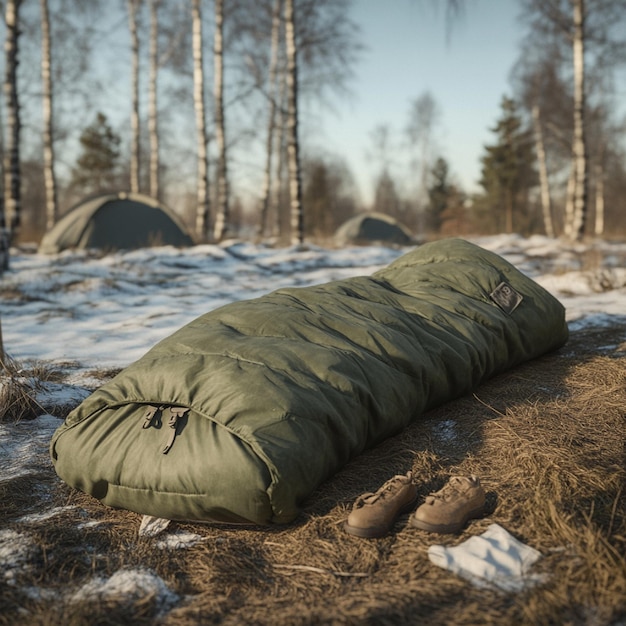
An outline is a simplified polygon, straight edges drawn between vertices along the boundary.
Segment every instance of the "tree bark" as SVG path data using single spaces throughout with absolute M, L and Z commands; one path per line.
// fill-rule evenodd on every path
M 563 234 L 566 239 L 574 239 L 574 234 L 573 230 L 574 222 L 574 203 L 575 179 L 576 171 L 572 164 L 568 178 L 566 190 L 566 198 L 563 225 Z
M 546 235 L 552 239 L 555 235 L 552 217 L 551 200 L 547 167 L 547 162 L 540 116 L 540 111 L 539 107 L 536 103 L 532 109 L 533 125 L 536 151 L 539 169 L 540 187 L 544 227 Z
M 4 367 L 6 362 L 6 358 L 5 355 L 3 342 L 2 331 L 1 318 L 0 321 L 0 367 Z
M 17 81 L 19 26 L 19 13 L 21 0 L 7 0 L 5 14 L 6 33 L 5 40 L 5 62 L 4 97 L 6 105 L 6 114 L 7 140 L 3 157 L 4 165 L 4 196 L 5 218 L 5 238 L 7 246 L 4 264 L 8 267 L 9 252 L 8 245 L 19 227 L 20 223 L 21 202 L 20 185 L 20 157 L 19 146 L 21 126 L 20 120 Z
M 46 197 L 46 230 L 51 229 L 56 222 L 58 213 L 57 192 L 57 185 L 55 173 L 55 158 L 53 140 L 53 98 L 51 74 L 51 47 L 50 22 L 48 0 L 41 0 L 42 56 L 41 66 L 42 78 L 43 140 L 43 160 Z
M 276 114 L 278 93 L 277 84 L 277 71 L 281 24 L 282 0 L 274 0 L 272 20 L 271 47 L 271 54 L 268 81 L 269 113 L 266 146 L 266 153 L 265 168 L 260 207 L 259 226 L 258 233 L 261 238 L 265 235 L 267 228 L 268 216 L 271 194 L 272 159 L 274 150 L 274 131 L 276 123 Z
M 288 163 L 289 175 L 291 242 L 295 245 L 304 241 L 304 224 L 302 203 L 301 176 L 299 153 L 298 128 L 298 103 L 297 48 L 295 34 L 295 15 L 294 0 L 285 0 L 285 29 L 287 60 L 288 112 L 287 128 L 288 132 Z
M 140 4 L 141 0 L 128 0 L 128 5 L 129 27 L 131 39 L 132 64 L 131 77 L 132 108 L 131 109 L 131 144 L 130 167 L 130 186 L 131 192 L 139 193 L 139 169 L 140 147 L 139 110 L 139 40 L 137 24 L 137 10 Z
M 161 0 L 151 0 L 150 9 L 150 59 L 148 124 L 150 143 L 150 171 L 149 184 L 150 194 L 154 199 L 159 199 L 160 193 L 160 182 L 159 169 L 160 165 L 159 144 L 158 121 L 158 35 L 159 28 L 158 17 L 158 11 Z
M 596 166 L 595 171 L 596 184 L 595 189 L 595 214 L 594 233 L 597 237 L 601 237 L 604 233 L 604 216 L 605 212 L 604 191 L 604 168 L 601 160 L 603 156 L 603 149 L 601 152 L 599 161 Z
M 285 213 L 284 209 L 286 206 L 284 190 L 285 188 L 284 182 L 287 156 L 286 151 L 286 125 L 285 121 L 286 115 L 286 108 L 285 104 L 286 94 L 286 76 L 284 75 L 279 79 L 278 110 L 278 120 L 276 126 L 276 149 L 277 155 L 273 194 L 275 209 L 275 214 L 271 231 L 273 236 L 278 237 L 282 235 L 282 229 L 283 217 Z
M 202 17 L 201 13 L 200 0 L 192 0 L 192 22 L 193 34 L 192 38 L 194 69 L 194 105 L 197 133 L 197 199 L 196 222 L 196 232 L 200 241 L 206 240 L 210 205 L 209 205 L 208 182 L 208 151 L 207 146 L 208 142 L 206 126 L 204 83 L 203 52 Z
M 215 106 L 216 140 L 218 151 L 217 190 L 217 203 L 214 228 L 214 237 L 215 241 L 221 241 L 227 233 L 229 220 L 229 197 L 227 173 L 227 164 L 224 111 L 223 82 L 223 8 L 224 0 L 215 0 L 215 25 L 214 48 L 214 90 Z
M 583 237 L 587 215 L 587 185 L 588 181 L 587 152 L 585 126 L 585 62 L 584 58 L 585 32 L 585 0 L 574 0 L 573 6 L 574 14 L 573 56 L 574 68 L 574 128 L 573 151 L 574 184 L 573 189 L 573 209 L 571 235 L 573 239 L 579 240 Z

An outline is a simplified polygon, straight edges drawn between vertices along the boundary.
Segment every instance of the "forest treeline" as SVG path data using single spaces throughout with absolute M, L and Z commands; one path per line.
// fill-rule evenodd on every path
M 577 240 L 585 236 L 626 235 L 626 121 L 619 117 L 616 77 L 626 63 L 626 0 L 519 0 L 520 28 L 525 33 L 510 84 L 481 159 L 481 193 L 466 193 L 455 180 L 454 167 L 437 148 L 437 131 L 443 113 L 434 95 L 423 91 L 412 103 L 402 130 L 384 124 L 371 131 L 371 156 L 378 169 L 373 202 L 364 207 L 346 161 L 339 156 L 307 148 L 307 113 L 313 104 L 348 92 L 364 42 L 351 16 L 351 0 L 6 0 L 0 4 L 4 18 L 4 62 L 2 104 L 2 188 L 0 211 L 0 251 L 10 242 L 36 241 L 75 203 L 92 194 L 124 190 L 144 193 L 164 202 L 180 213 L 197 241 L 217 241 L 233 236 L 268 238 L 284 243 L 327 240 L 341 223 L 359 211 L 372 210 L 394 216 L 420 237 L 504 232 L 537 233 Z M 391 144 L 407 163 L 402 175 L 390 161 Z M 472 11 L 472 3 L 447 0 L 448 8 Z

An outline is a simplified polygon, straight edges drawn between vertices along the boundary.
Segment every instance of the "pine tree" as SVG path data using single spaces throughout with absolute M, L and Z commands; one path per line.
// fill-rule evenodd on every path
M 496 125 L 492 130 L 496 135 L 496 143 L 485 147 L 486 153 L 482 158 L 482 177 L 480 183 L 485 191 L 485 197 L 481 199 L 484 207 L 494 220 L 498 230 L 510 233 L 514 230 L 514 217 L 526 208 L 526 201 L 529 188 L 536 184 L 536 174 L 533 168 L 534 156 L 531 132 L 524 128 L 516 107 L 515 101 L 505 96 L 501 101 L 502 114 Z
M 442 223 L 442 215 L 448 205 L 449 198 L 453 191 L 453 187 L 449 181 L 449 167 L 447 161 L 441 157 L 437 159 L 431 173 L 432 183 L 428 188 L 428 193 L 429 203 L 426 212 L 427 221 L 426 226 L 427 230 L 435 233 L 440 232 Z
M 94 123 L 85 129 L 81 135 L 80 140 L 82 151 L 76 162 L 76 166 L 73 171 L 72 186 L 83 193 L 91 193 L 107 191 L 116 187 L 118 178 L 118 161 L 120 154 L 119 148 L 121 141 L 119 136 L 111 128 L 105 115 L 99 112 Z

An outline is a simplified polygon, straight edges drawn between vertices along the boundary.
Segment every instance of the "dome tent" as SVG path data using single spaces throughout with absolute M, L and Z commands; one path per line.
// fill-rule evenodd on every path
M 169 209 L 152 198 L 141 194 L 120 192 L 88 198 L 76 205 L 53 226 L 43 237 L 39 247 L 39 253 L 54 254 L 66 249 L 77 248 L 81 249 L 96 248 L 107 250 L 133 249 L 158 245 L 188 246 L 193 245 L 193 241 L 176 215 Z
M 370 212 L 358 214 L 345 222 L 335 232 L 335 243 L 340 246 L 347 245 L 368 245 L 376 243 L 399 245 L 411 245 L 413 241 L 413 236 L 407 228 L 395 219 L 382 213 Z

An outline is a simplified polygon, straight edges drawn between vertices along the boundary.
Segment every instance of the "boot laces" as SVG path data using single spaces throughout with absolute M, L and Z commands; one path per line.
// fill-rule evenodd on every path
M 380 499 L 383 499 L 389 495 L 395 493 L 400 486 L 407 484 L 412 480 L 412 472 L 409 472 L 405 475 L 397 475 L 386 481 L 378 491 L 374 493 L 370 492 L 362 494 L 355 503 L 355 507 L 361 507 L 367 504 L 372 504 L 376 502 Z
M 428 497 L 431 502 L 438 500 L 449 501 L 457 498 L 464 493 L 470 488 L 470 484 L 460 476 L 453 476 L 443 488 L 436 492 L 432 492 Z

